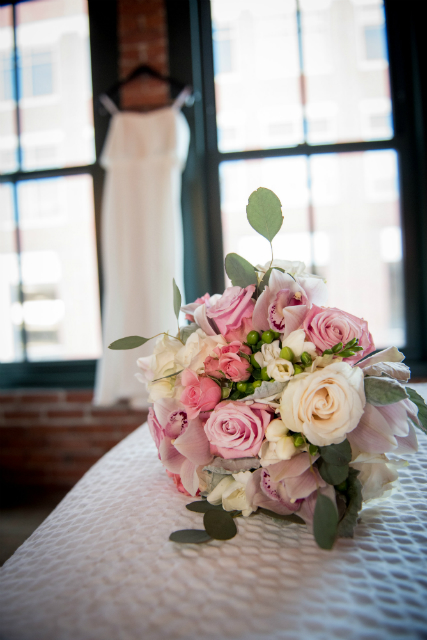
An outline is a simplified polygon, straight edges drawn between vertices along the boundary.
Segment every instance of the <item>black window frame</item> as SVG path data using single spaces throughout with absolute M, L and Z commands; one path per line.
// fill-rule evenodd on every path
M 207 291 L 213 293 L 224 290 L 224 280 L 221 221 L 219 171 L 220 163 L 229 160 L 255 159 L 292 156 L 310 156 L 315 154 L 390 149 L 397 150 L 399 171 L 403 248 L 405 311 L 407 343 L 403 350 L 414 377 L 427 377 L 427 255 L 424 249 L 427 238 L 427 219 L 426 156 L 427 141 L 425 116 L 427 104 L 427 66 L 425 58 L 421 56 L 423 39 L 422 3 L 412 0 L 403 3 L 399 0 L 385 0 L 386 27 L 390 68 L 391 98 L 393 107 L 394 137 L 390 140 L 328 144 L 303 144 L 288 148 L 232 152 L 219 152 L 217 144 L 217 136 L 210 0 L 166 0 L 168 22 L 171 74 L 179 80 L 193 85 L 196 97 L 194 108 L 185 110 L 192 134 L 188 163 L 184 174 L 182 202 L 183 208 L 185 256 L 185 281 L 187 300 L 194 299 Z
M 102 277 L 100 236 L 101 220 L 101 208 L 104 173 L 98 162 L 108 130 L 109 118 L 101 114 L 97 106 L 97 96 L 117 82 L 118 72 L 117 0 L 88 0 L 88 13 L 89 21 L 93 102 L 94 131 L 96 159 L 94 163 L 89 165 L 29 171 L 20 170 L 10 173 L 0 175 L 0 183 L 8 183 L 13 185 L 15 195 L 17 183 L 22 181 L 63 176 L 70 176 L 86 174 L 92 176 L 93 182 L 94 203 L 100 296 L 102 301 Z M 6 389 L 15 388 L 41 388 L 46 387 L 55 388 L 89 388 L 94 386 L 97 359 L 87 360 L 37 361 L 26 361 L 6 363 L 0 363 L 0 388 Z M 1 7 L 12 5 L 15 35 L 16 33 L 16 5 L 31 0 L 10 0 L 0 2 Z M 17 51 L 15 38 L 14 54 L 15 58 L 15 87 L 18 92 Z M 17 106 L 17 130 L 20 131 L 19 110 Z M 22 285 L 20 282 L 20 297 L 23 302 Z M 19 233 L 17 233 L 17 241 L 19 250 Z

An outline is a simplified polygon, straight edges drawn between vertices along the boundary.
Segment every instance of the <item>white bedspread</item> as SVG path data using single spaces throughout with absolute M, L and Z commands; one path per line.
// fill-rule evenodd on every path
M 369 640 L 427 638 L 427 438 L 420 433 L 420 455 L 412 457 L 409 467 L 400 470 L 402 491 L 378 506 L 364 508 L 354 540 L 339 540 L 332 552 L 319 550 L 304 526 L 276 522 L 262 515 L 238 520 L 239 533 L 232 541 L 183 546 L 168 541 L 171 531 L 184 528 L 202 528 L 202 516 L 184 509 L 190 499 L 177 493 L 156 455 L 147 427 L 143 425 L 99 461 L 82 479 L 41 526 L 1 569 L 0 615 L 2 640 L 73 640 L 276 639 Z M 418 385 L 418 391 L 427 396 L 427 385 Z

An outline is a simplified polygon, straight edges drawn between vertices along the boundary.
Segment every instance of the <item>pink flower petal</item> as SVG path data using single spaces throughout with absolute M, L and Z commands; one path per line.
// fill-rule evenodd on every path
M 300 509 L 298 514 L 306 523 L 307 527 L 310 532 L 312 531 L 312 526 L 314 514 L 314 511 L 317 499 L 317 491 L 315 491 L 303 501 Z M 325 485 L 327 486 L 319 488 L 319 492 L 327 497 L 336 505 L 336 496 L 334 487 L 330 485 Z
M 186 490 L 190 495 L 195 496 L 197 492 L 199 485 L 199 481 L 197 473 L 197 466 L 189 460 L 185 460 L 181 468 L 180 473 L 181 481 L 183 485 Z
M 196 465 L 203 465 L 207 464 L 211 461 L 213 456 L 210 452 L 209 443 L 204 430 L 203 425 L 200 420 L 195 419 L 190 421 L 185 431 L 175 440 L 174 445 L 177 451 Z
M 398 444 L 397 449 L 393 451 L 393 453 L 403 455 L 412 454 L 418 452 L 418 443 L 416 433 L 413 425 L 409 423 L 408 435 L 405 437 L 395 437 Z
M 284 482 L 288 495 L 291 500 L 295 500 L 305 498 L 309 496 L 314 491 L 319 487 L 326 486 L 326 482 L 321 477 L 316 468 L 312 468 L 314 470 L 308 469 L 302 474 L 297 477 L 293 477 L 287 478 Z
M 204 331 L 207 336 L 214 336 L 218 334 L 212 327 L 207 316 L 206 311 L 206 305 L 204 304 L 195 309 L 194 316 L 196 324 Z
M 310 457 L 312 464 L 318 459 L 319 455 L 311 456 L 305 452 L 294 456 L 294 457 L 289 460 L 282 461 L 278 463 L 269 466 L 268 470 L 273 481 L 278 482 L 283 479 L 300 476 L 303 473 L 310 468 Z
M 283 336 L 285 338 L 292 332 L 298 329 L 301 325 L 307 313 L 307 305 L 299 305 L 297 306 L 290 306 L 285 308 L 283 312 L 283 316 L 285 321 L 285 328 Z
M 246 490 L 245 490 L 247 499 L 252 508 L 255 510 L 259 507 L 264 508 L 282 515 L 288 515 L 298 510 L 299 504 L 294 504 L 289 507 L 279 501 L 268 498 L 261 490 L 260 485 L 263 469 L 257 469 L 252 475 L 246 486 Z
M 396 449 L 397 445 L 396 439 L 393 435 L 392 430 L 378 408 L 366 403 L 362 417 L 358 425 L 354 430 L 346 435 L 351 445 L 356 447 L 361 451 L 369 453 L 385 453 Z
M 380 406 L 376 407 L 386 420 L 391 429 L 393 435 L 395 436 L 404 437 L 408 435 L 409 428 L 406 407 L 402 401 L 388 405 Z
M 260 332 L 269 329 L 268 316 L 268 309 L 270 304 L 273 297 L 268 286 L 265 289 L 256 302 L 252 318 L 252 322 L 254 329 Z
M 170 438 L 165 437 L 160 444 L 159 451 L 159 455 L 162 463 L 166 468 L 168 470 L 173 473 L 180 474 L 181 467 L 184 461 L 185 461 L 185 457 L 172 445 Z
M 310 301 L 310 305 L 314 305 L 323 306 L 327 303 L 328 296 L 328 292 L 327 287 L 324 281 L 320 278 L 315 278 L 311 277 L 307 278 L 301 276 L 297 278 L 299 282 L 303 288 L 307 296 Z

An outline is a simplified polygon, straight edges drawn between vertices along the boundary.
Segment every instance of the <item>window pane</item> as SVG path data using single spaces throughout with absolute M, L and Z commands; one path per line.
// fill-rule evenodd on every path
M 235 252 L 241 255 L 254 264 L 264 263 L 271 258 L 269 243 L 253 230 L 246 219 L 246 207 L 249 195 L 261 185 L 273 190 L 281 200 L 284 216 L 283 226 L 273 243 L 275 256 L 291 260 L 305 260 L 308 265 L 311 260 L 308 212 L 307 163 L 305 156 L 287 158 L 225 162 L 220 164 L 221 188 L 221 201 L 224 247 L 224 253 Z
M 405 342 L 402 248 L 397 171 L 397 154 L 393 151 L 375 151 L 372 152 L 312 156 L 311 165 L 313 187 L 314 221 L 316 231 L 323 235 L 322 255 L 315 255 L 317 271 L 327 279 L 330 297 L 328 303 L 369 321 L 369 326 L 378 348 L 392 345 L 403 346 Z
M 19 292 L 19 277 L 18 258 L 16 250 L 16 230 L 14 218 L 13 197 L 13 186 L 9 184 L 0 184 L 0 191 L 0 362 L 7 362 L 19 361 L 23 359 L 23 351 L 21 330 L 22 326 L 22 317 Z
M 295 0 L 221 0 L 212 0 L 211 5 L 212 14 L 216 99 L 219 150 L 223 151 L 292 146 L 303 141 L 302 107 L 301 108 L 296 10 Z
M 246 219 L 246 206 L 249 194 L 260 186 L 272 189 L 281 200 L 284 217 L 283 227 L 273 242 L 274 256 L 281 259 L 304 261 L 308 267 L 327 279 L 330 305 L 367 319 L 377 347 L 405 344 L 402 249 L 397 170 L 397 154 L 393 151 L 316 155 L 309 160 L 301 156 L 255 161 L 228 162 L 220 164 L 222 216 L 225 253 L 237 252 L 253 264 L 265 263 L 270 257 L 269 243 L 253 231 Z M 314 219 L 314 230 L 310 233 L 308 210 L 307 173 L 310 162 Z
M 95 160 L 88 18 L 87 11 L 87 0 L 34 0 L 17 4 L 17 36 L 19 51 L 21 129 L 22 133 L 23 168 L 27 169 L 83 165 L 91 163 Z
M 13 62 L 13 27 L 12 6 L 0 7 L 0 173 L 8 173 L 17 170 L 17 142 L 16 127 L 15 104 L 15 96 Z
M 28 360 L 90 359 L 99 357 L 101 352 L 98 280 L 96 254 L 92 178 L 84 175 L 22 182 L 18 186 L 22 252 L 22 271 L 24 302 L 23 315 L 26 327 Z
M 389 139 L 393 136 L 391 109 L 388 59 L 383 0 L 300 0 L 302 24 L 304 70 L 306 79 L 308 143 L 320 143 L 362 140 Z

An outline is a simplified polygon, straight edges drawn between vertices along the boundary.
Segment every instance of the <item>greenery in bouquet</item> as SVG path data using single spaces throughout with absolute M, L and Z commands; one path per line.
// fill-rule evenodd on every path
M 362 503 L 389 495 L 398 476 L 399 457 L 417 452 L 416 427 L 427 431 L 427 408 L 419 394 L 406 386 L 411 372 L 403 362 L 404 356 L 394 347 L 377 352 L 366 321 L 339 309 L 327 307 L 327 286 L 322 278 L 306 272 L 304 263 L 274 259 L 272 241 L 284 222 L 279 199 L 271 190 L 260 188 L 250 195 L 246 213 L 251 226 L 270 242 L 272 254 L 269 264 L 254 266 L 237 254 L 227 254 L 224 265 L 232 284 L 222 295 L 207 295 L 182 307 L 180 291 L 173 281 L 173 300 L 176 317 L 183 311 L 189 324 L 178 328 L 178 334 L 160 333 L 152 355 L 138 359 L 139 379 L 147 385 L 151 403 L 148 422 L 161 461 L 180 492 L 200 498 L 186 505 L 189 510 L 203 514 L 204 529 L 176 531 L 170 535 L 172 541 L 189 543 L 231 539 L 237 532 L 235 518 L 259 514 L 308 526 L 320 548 L 331 549 L 337 537 L 352 537 Z M 111 349 L 130 349 L 144 344 L 149 339 L 132 335 L 110 344 Z

